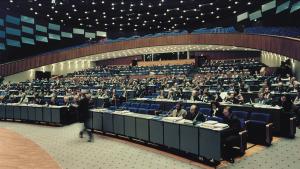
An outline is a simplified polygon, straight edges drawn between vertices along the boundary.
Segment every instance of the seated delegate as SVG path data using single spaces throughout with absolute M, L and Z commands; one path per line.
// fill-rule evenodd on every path
M 241 131 L 241 127 L 239 119 L 235 116 L 233 115 L 230 107 L 226 106 L 223 110 L 223 123 L 228 124 L 229 127 L 224 134 L 225 138 L 224 143 L 224 151 L 225 159 L 229 161 L 230 163 L 234 163 L 234 152 L 233 147 L 240 144 L 240 139 L 239 132 Z
M 182 107 L 182 105 L 180 102 L 176 104 L 176 108 L 169 114 L 169 117 L 180 117 L 185 118 L 187 114 L 186 109 L 185 111 Z
M 212 115 L 210 116 L 215 116 L 222 117 L 223 115 L 222 109 L 219 102 L 211 102 L 210 106 L 211 110 L 210 114 Z
M 198 107 L 196 105 L 192 105 L 190 108 L 189 112 L 187 114 L 184 118 L 185 119 L 193 121 L 194 123 L 198 122 L 202 122 L 205 121 L 205 118 L 201 112 L 198 112 Z

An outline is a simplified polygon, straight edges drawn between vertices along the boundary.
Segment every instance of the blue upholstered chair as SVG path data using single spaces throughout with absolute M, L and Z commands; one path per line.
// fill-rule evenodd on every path
M 208 116 L 207 119 L 208 120 L 216 121 L 220 123 L 222 123 L 224 121 L 223 118 L 214 116 Z
M 134 112 L 138 112 L 138 109 L 140 105 L 140 103 L 131 103 L 130 107 L 128 109 L 129 111 Z
M 148 114 L 152 114 L 153 115 L 157 114 L 157 113 L 160 109 L 160 104 L 152 104 L 149 106 L 149 110 Z
M 137 111 L 139 113 L 144 114 L 148 114 L 150 105 L 151 104 L 141 103 Z
M 272 133 L 273 125 L 271 122 L 271 117 L 269 114 L 252 112 L 246 124 L 246 128 L 248 133 L 248 141 L 256 144 L 260 144 L 267 145 L 267 146 L 271 145 L 272 140 L 273 136 Z
M 199 111 L 200 112 L 204 115 L 207 116 L 211 116 L 211 109 L 209 108 L 200 108 Z
M 244 129 L 245 129 L 246 126 L 246 122 L 249 118 L 249 112 L 243 111 L 232 111 L 233 115 L 234 115 L 240 120 L 241 124 L 241 128 Z
M 121 106 L 119 108 L 123 110 L 126 110 L 130 107 L 131 103 L 129 102 L 123 102 Z

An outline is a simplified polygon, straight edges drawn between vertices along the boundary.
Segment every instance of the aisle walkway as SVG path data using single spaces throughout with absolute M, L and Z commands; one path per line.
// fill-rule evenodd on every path
M 7 169 L 15 168 L 20 167 L 18 168 L 39 169 L 59 169 L 60 167 L 48 154 L 47 152 L 42 149 L 42 148 L 32 141 L 13 131 L 8 129 L 0 128 L 0 168 Z

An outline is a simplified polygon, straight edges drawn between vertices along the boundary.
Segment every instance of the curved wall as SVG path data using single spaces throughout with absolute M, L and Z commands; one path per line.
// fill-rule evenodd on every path
M 64 51 L 55 52 L 28 58 L 18 61 L 4 64 L 0 65 L 0 75 L 5 76 L 11 75 L 20 72 L 31 69 L 50 64 L 86 56 L 109 52 L 121 50 L 155 46 L 178 45 L 206 44 L 209 45 L 219 45 L 234 46 L 257 49 L 270 52 L 275 53 L 289 57 L 300 61 L 300 40 L 296 39 L 283 37 L 264 35 L 258 35 L 242 34 L 238 33 L 236 34 L 193 34 L 169 36 L 143 38 L 127 41 L 118 42 L 106 44 L 92 44 L 92 45 L 79 48 L 76 48 Z

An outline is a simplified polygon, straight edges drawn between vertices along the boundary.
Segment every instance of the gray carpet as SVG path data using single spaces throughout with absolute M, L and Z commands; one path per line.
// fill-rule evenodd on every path
M 59 164 L 62 168 L 69 169 L 116 169 L 120 168 L 125 169 L 129 168 L 132 169 L 145 169 L 149 168 L 153 169 L 158 168 L 171 169 L 179 169 L 183 168 L 188 169 L 199 168 L 199 166 L 194 165 L 187 160 L 185 161 L 180 160 L 161 154 L 156 151 L 148 151 L 148 150 L 124 141 L 105 136 L 98 135 L 97 134 L 93 143 L 88 143 L 86 137 L 83 139 L 79 139 L 78 133 L 81 128 L 81 124 L 75 124 L 63 127 L 50 127 L 39 125 L 34 125 L 18 123 L 4 122 L 0 122 L 0 127 L 10 129 L 19 133 L 35 142 L 48 152 Z M 275 169 L 300 169 L 300 139 L 298 133 L 296 139 L 292 140 L 288 139 L 282 139 L 274 144 L 270 147 L 255 154 L 237 161 L 235 164 L 229 164 L 226 168 L 264 169 L 272 168 Z
M 297 130 L 297 134 L 295 139 L 282 138 L 278 141 L 274 143 L 269 147 L 250 156 L 251 157 L 246 157 L 239 161 L 236 161 L 236 163 L 232 164 L 225 168 L 232 169 L 300 169 L 300 131 L 298 128 Z

